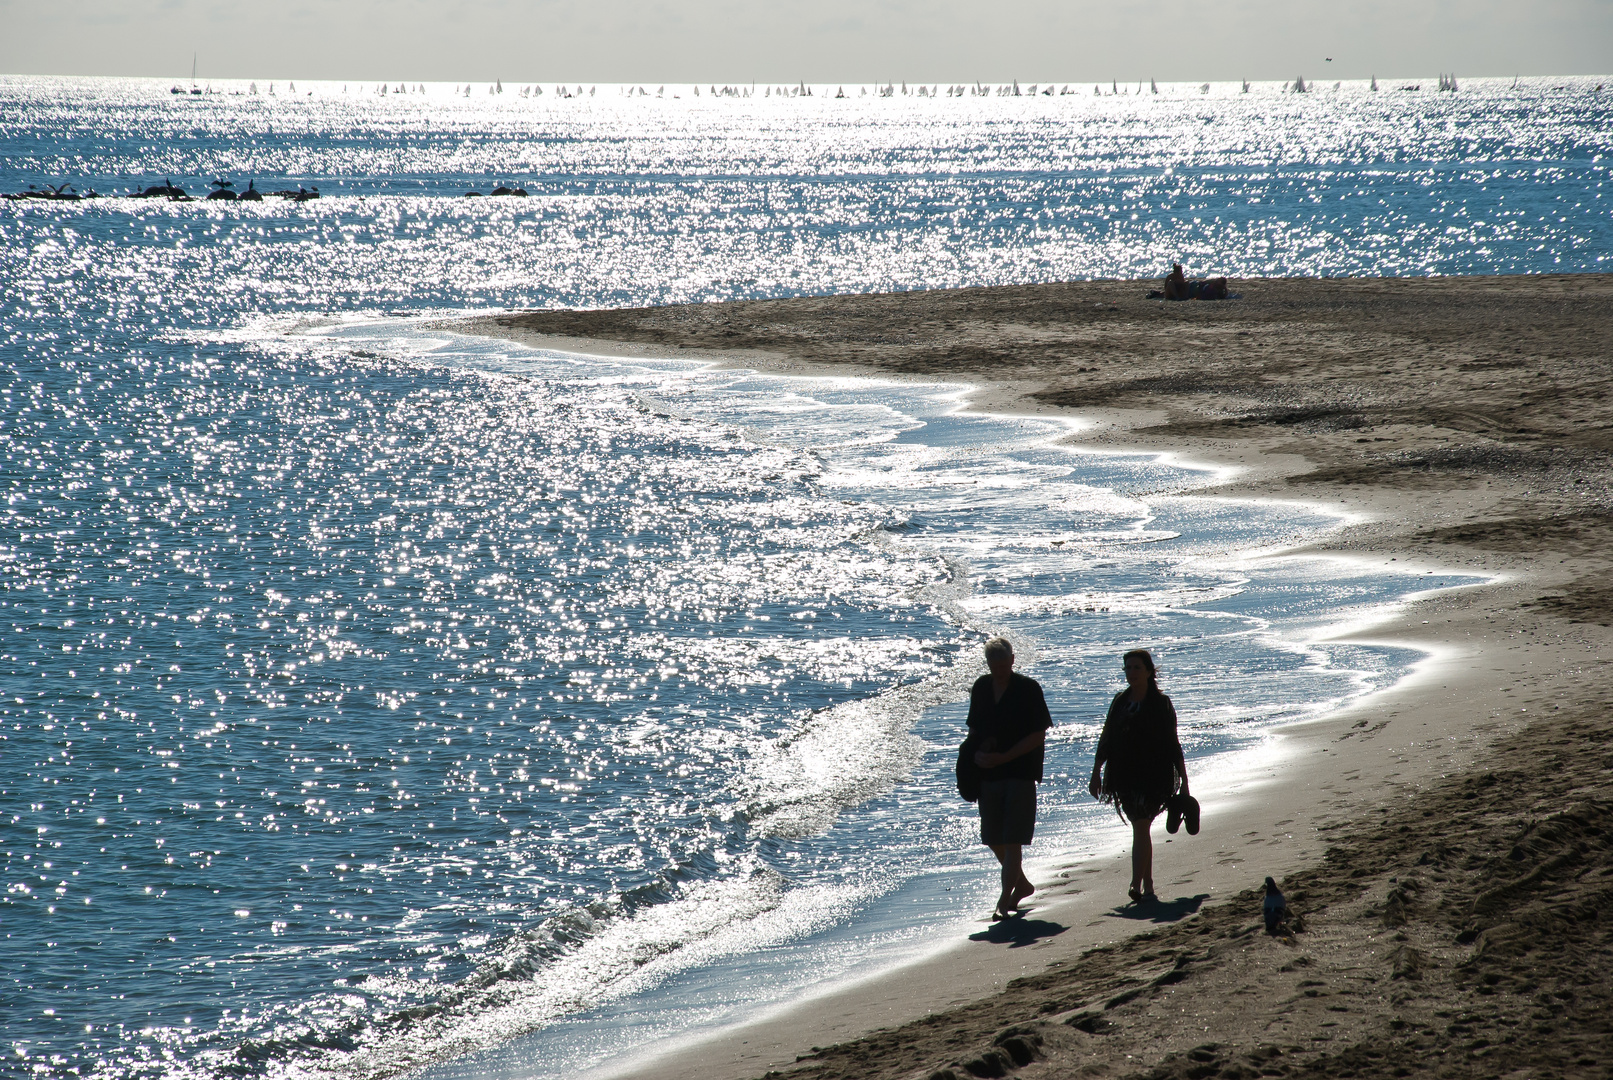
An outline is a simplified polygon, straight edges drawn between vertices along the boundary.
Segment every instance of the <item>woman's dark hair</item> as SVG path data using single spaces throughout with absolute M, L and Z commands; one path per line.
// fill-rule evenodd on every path
M 1123 666 L 1129 666 L 1134 659 L 1139 661 L 1145 666 L 1149 673 L 1149 687 L 1151 692 L 1156 694 L 1161 692 L 1156 681 L 1156 667 L 1149 651 L 1144 649 L 1135 649 L 1124 653 L 1123 658 Z

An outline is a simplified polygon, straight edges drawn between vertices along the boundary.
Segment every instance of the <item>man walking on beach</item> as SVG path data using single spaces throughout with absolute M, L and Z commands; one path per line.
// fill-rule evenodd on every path
M 978 801 L 982 842 L 989 846 L 1001 864 L 1002 889 L 993 918 L 1007 918 L 1035 889 L 1022 871 L 1022 847 L 1032 842 L 1036 811 L 1036 784 L 1042 780 L 1045 732 L 1053 724 L 1040 685 L 1033 679 L 1013 672 L 1014 653 L 1007 639 L 995 636 L 984 645 L 989 674 L 981 677 L 972 688 L 968 717 L 969 739 L 975 745 L 974 761 L 981 771 Z

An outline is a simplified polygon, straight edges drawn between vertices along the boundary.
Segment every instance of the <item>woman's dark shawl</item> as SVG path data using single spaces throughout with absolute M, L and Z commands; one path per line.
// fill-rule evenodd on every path
M 1130 713 L 1124 690 L 1112 700 L 1095 755 L 1104 761 L 1100 800 L 1115 806 L 1119 812 L 1125 803 L 1162 807 L 1177 792 L 1180 781 L 1174 764 L 1181 753 L 1177 732 L 1177 719 L 1170 699 L 1156 689 L 1149 693 L 1136 713 Z

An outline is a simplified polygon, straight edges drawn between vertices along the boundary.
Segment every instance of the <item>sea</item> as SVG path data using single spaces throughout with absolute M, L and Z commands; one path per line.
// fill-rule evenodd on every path
M 1310 84 L 716 86 L 393 83 L 157 80 L 0 76 L 0 191 L 88 195 L 0 202 L 0 868 L 0 1073 L 37 1078 L 602 1077 L 623 1062 L 894 966 L 975 932 L 995 893 L 994 868 L 950 773 L 984 639 L 1006 633 L 1055 714 L 1032 874 L 1121 844 L 1123 828 L 1084 792 L 1092 748 L 1126 648 L 1153 648 L 1196 777 L 1235 777 L 1286 723 L 1319 716 L 1411 674 L 1422 654 L 1355 634 L 1420 595 L 1476 580 L 1433 566 L 1305 556 L 1349 520 L 1326 506 L 1213 497 L 1216 468 L 1163 455 L 1080 450 L 1083 420 L 994 415 L 970 407 L 968 383 L 782 375 L 671 358 L 574 355 L 454 332 L 453 319 L 515 308 L 600 307 L 1159 275 L 1177 258 L 1196 274 L 1333 276 L 1598 273 L 1613 251 L 1607 187 L 1613 106 L 1603 78 L 1407 79 Z M 195 201 L 127 197 L 152 186 L 183 188 Z M 199 198 L 252 189 L 263 201 Z

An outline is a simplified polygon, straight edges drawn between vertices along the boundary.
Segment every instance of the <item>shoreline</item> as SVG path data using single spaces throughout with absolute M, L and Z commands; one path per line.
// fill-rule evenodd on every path
M 1058 1019 L 1016 1014 L 1014 982 L 1085 970 L 1121 940 L 1146 939 L 1238 917 L 1228 899 L 1270 874 L 1287 884 L 1324 871 L 1338 840 L 1393 817 L 1470 775 L 1542 710 L 1559 712 L 1565 698 L 1549 676 L 1576 666 L 1589 697 L 1608 697 L 1608 444 L 1606 411 L 1596 407 L 1613 379 L 1607 330 L 1599 330 L 1592 310 L 1613 295 L 1610 276 L 1393 282 L 1240 282 L 1248 306 L 1166 305 L 1141 299 L 1145 283 L 1093 283 L 749 302 L 620 312 L 542 312 L 439 325 L 537 346 L 604 355 L 673 356 L 786 373 L 963 379 L 979 387 L 965 402 L 969 410 L 1046 415 L 1048 412 L 1094 421 L 1064 441 L 1096 451 L 1162 452 L 1239 471 L 1184 494 L 1323 503 L 1356 516 L 1326 542 L 1285 553 L 1438 564 L 1489 575 L 1492 583 L 1412 601 L 1384 622 L 1341 640 L 1370 640 L 1425 649 L 1418 673 L 1326 717 L 1285 726 L 1274 738 L 1286 751 L 1238 786 L 1205 799 L 1207 829 L 1194 841 L 1163 851 L 1161 898 L 1182 894 L 1177 917 L 1159 931 L 1114 913 L 1126 872 L 1110 856 L 1066 867 L 1039 892 L 1034 919 L 1063 928 L 1032 941 L 964 941 L 921 961 L 598 1075 L 735 1078 L 781 1069 L 806 1075 L 967 1075 L 957 1051 L 936 1033 L 937 1019 L 965 1014 L 1032 1025 L 1042 1047 L 1015 1072 L 1024 1076 L 1066 1075 L 1078 1044 L 1094 1041 Z M 1100 1075 L 1161 1063 L 1211 1042 L 1255 1047 L 1255 1035 L 1227 1017 L 1218 1039 L 1142 1027 L 1130 1039 L 1081 1046 L 1084 1074 Z M 1499 411 L 1474 407 L 1519 373 L 1552 381 L 1587 416 L 1559 409 L 1557 429 L 1529 413 L 1502 433 Z M 1274 343 L 1262 351 L 1244 342 L 1240 371 L 1208 345 L 1257 334 Z M 905 1039 L 916 1048 L 905 1069 L 867 1048 Z M 1477 333 L 1456 333 L 1466 315 L 1448 309 L 1483 293 Z M 975 343 L 997 336 L 1037 358 Z M 1334 367 L 1347 356 L 1355 373 L 1343 387 Z M 1387 359 L 1396 348 L 1417 357 L 1412 369 Z M 1209 987 L 1218 974 L 1201 964 L 1193 982 Z M 1296 981 L 1273 961 L 1264 979 Z M 1443 345 L 1414 350 L 1412 331 Z M 1132 1000 L 1170 996 L 1167 982 Z M 1405 384 L 1422 384 L 1412 399 L 1398 393 Z M 1523 362 L 1506 356 L 1537 345 Z

